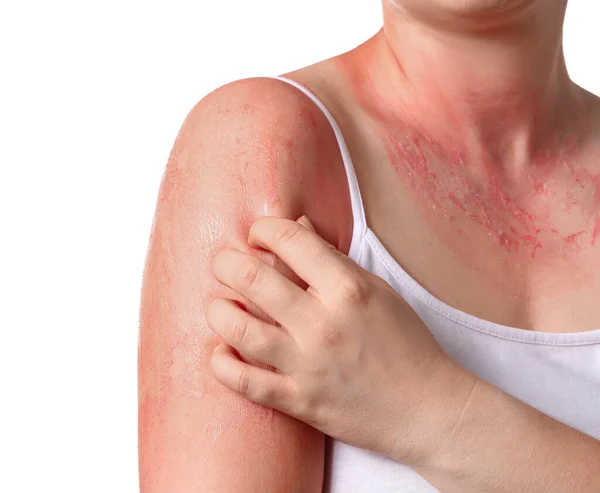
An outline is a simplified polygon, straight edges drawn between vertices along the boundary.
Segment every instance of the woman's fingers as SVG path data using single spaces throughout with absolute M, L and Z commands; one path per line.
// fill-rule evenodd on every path
M 233 249 L 224 249 L 215 256 L 212 267 L 213 273 L 218 280 L 236 291 L 254 303 L 280 324 L 285 325 L 298 321 L 302 313 L 310 312 L 308 304 L 314 301 L 312 297 L 274 268 L 252 255 Z
M 287 412 L 293 396 L 293 388 L 288 377 L 263 368 L 254 366 L 239 360 L 228 344 L 220 344 L 214 351 L 211 360 L 211 366 L 216 379 L 225 386 L 255 402 Z
M 296 221 L 274 217 L 264 217 L 257 220 L 250 229 L 249 243 L 266 249 L 274 253 L 280 258 L 302 279 L 313 289 L 318 293 L 327 293 L 335 290 L 351 268 L 350 261 L 315 232 Z
M 296 344 L 292 336 L 282 329 L 258 319 L 241 308 L 231 300 L 219 298 L 213 301 L 208 307 L 206 316 L 209 327 L 229 344 L 244 354 L 276 368 L 285 373 L 291 370 L 295 360 Z

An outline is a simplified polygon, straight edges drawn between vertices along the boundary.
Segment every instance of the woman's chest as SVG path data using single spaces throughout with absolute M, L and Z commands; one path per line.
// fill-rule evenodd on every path
M 569 171 L 559 170 L 542 178 L 529 177 L 527 184 L 509 183 L 498 178 L 458 177 L 442 163 L 418 158 L 409 154 L 404 160 L 416 159 L 414 164 L 395 164 L 384 156 L 374 157 L 370 174 L 357 165 L 368 224 L 396 261 L 418 282 L 432 294 L 453 307 L 481 318 L 505 325 L 546 332 L 576 332 L 600 329 L 600 310 L 596 300 L 600 299 L 600 182 L 593 173 L 580 171 L 578 180 L 571 180 Z

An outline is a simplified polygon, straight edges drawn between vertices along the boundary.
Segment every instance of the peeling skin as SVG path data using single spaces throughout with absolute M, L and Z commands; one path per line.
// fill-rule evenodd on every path
M 275 258 L 246 245 L 247 232 L 256 218 L 270 213 L 294 219 L 306 213 L 324 238 L 347 253 L 352 227 L 347 181 L 331 129 L 321 112 L 297 91 L 281 81 L 243 82 L 209 96 L 192 111 L 177 138 L 161 186 L 146 263 L 140 319 L 139 388 L 139 444 L 141 493 L 192 492 L 321 491 L 323 484 L 323 436 L 312 429 L 280 413 L 249 402 L 215 382 L 208 367 L 211 352 L 220 341 L 206 325 L 206 305 L 217 296 L 231 297 L 262 318 L 267 317 L 248 302 L 215 281 L 209 267 L 216 252 L 226 246 L 245 250 L 274 264 Z M 405 188 L 441 244 L 478 275 L 516 298 L 528 293 L 525 272 L 558 272 L 543 295 L 572 290 L 595 281 L 595 270 L 579 259 L 597 250 L 600 236 L 600 150 L 589 148 L 590 125 L 584 100 L 567 90 L 567 98 L 554 98 L 566 81 L 543 71 L 560 58 L 557 53 L 534 46 L 534 52 L 511 53 L 497 52 L 517 43 L 496 43 L 498 31 L 472 45 L 490 50 L 475 63 L 464 45 L 445 42 L 435 45 L 416 42 L 419 29 L 395 29 L 387 2 L 386 28 L 389 35 L 408 35 L 408 39 L 390 39 L 396 50 L 393 54 L 382 32 L 359 49 L 332 61 L 348 83 L 349 93 L 325 89 L 357 113 L 347 117 L 362 124 L 356 135 L 374 128 L 374 141 L 382 143 L 382 163 L 397 188 L 386 195 Z M 521 63 L 522 80 L 503 70 L 500 61 Z M 560 33 L 552 19 L 540 18 L 534 27 Z M 329 74 L 315 69 L 313 80 L 325 85 Z M 547 33 L 537 33 L 541 46 L 551 46 Z M 385 229 L 394 229 L 393 219 L 386 217 Z M 541 66 L 526 71 L 532 59 Z M 523 30 L 513 41 L 531 36 Z M 299 283 L 283 266 L 277 266 Z M 540 80 L 528 80 L 532 72 Z
M 535 259 L 536 254 L 556 255 L 561 252 L 560 241 L 593 244 L 595 227 L 591 213 L 600 210 L 598 199 L 600 173 L 594 174 L 587 170 L 574 170 L 575 164 L 560 150 L 551 153 L 547 151 L 535 158 L 520 183 L 509 183 L 501 168 L 493 164 L 485 165 L 488 179 L 482 182 L 470 174 L 464 159 L 455 151 L 445 149 L 430 137 L 410 130 L 407 136 L 387 130 L 386 136 L 387 159 L 403 181 L 409 184 L 415 196 L 422 204 L 422 208 L 439 220 L 449 220 L 461 216 L 483 228 L 499 247 L 510 253 Z M 562 199 L 565 214 L 582 217 L 590 224 L 587 228 L 573 231 L 578 225 L 558 224 L 559 219 L 554 211 L 556 202 Z
M 557 101 L 544 100 L 544 87 L 504 81 L 500 72 L 494 76 L 494 67 L 480 68 L 475 62 L 463 65 L 453 59 L 462 55 L 456 51 L 444 58 L 444 48 L 431 48 L 425 41 L 423 49 L 408 24 L 386 26 L 388 39 L 396 30 L 413 43 L 402 52 L 402 39 L 396 39 L 392 49 L 383 31 L 354 51 L 339 58 L 337 64 L 358 106 L 368 117 L 377 139 L 381 141 L 385 163 L 396 172 L 399 188 L 408 188 L 414 202 L 437 237 L 459 259 L 505 292 L 516 288 L 503 282 L 503 269 L 492 270 L 473 258 L 474 231 L 480 231 L 491 243 L 489 251 L 508 267 L 518 265 L 528 269 L 562 269 L 567 275 L 579 261 L 578 256 L 590 254 L 597 241 L 600 216 L 600 149 L 591 147 L 590 116 L 580 92 L 573 90 Z M 583 270 L 578 282 L 593 283 L 596 276 Z M 558 77 L 554 85 L 561 88 L 566 82 Z M 563 288 L 581 288 L 581 284 Z
M 347 249 L 351 216 L 343 172 L 336 147 L 323 145 L 329 130 L 318 109 L 295 89 L 281 81 L 243 81 L 209 96 L 192 110 L 178 135 L 161 184 L 146 261 L 140 317 L 139 366 L 139 433 L 140 481 L 142 493 L 177 491 L 181 493 L 201 491 L 314 491 L 321 486 L 323 471 L 323 435 L 295 419 L 244 398 L 215 381 L 209 366 L 211 353 L 221 341 L 207 326 L 205 315 L 208 303 L 219 296 L 233 299 L 255 316 L 272 322 L 267 315 L 247 300 L 216 281 L 209 268 L 216 253 L 224 247 L 233 247 L 257 256 L 303 287 L 302 281 L 270 253 L 248 246 L 247 237 L 251 226 L 260 216 L 273 215 L 295 219 L 304 213 L 310 215 L 318 231 L 333 244 Z M 240 355 L 241 359 L 266 368 L 264 364 Z M 317 213 L 330 210 L 331 216 Z

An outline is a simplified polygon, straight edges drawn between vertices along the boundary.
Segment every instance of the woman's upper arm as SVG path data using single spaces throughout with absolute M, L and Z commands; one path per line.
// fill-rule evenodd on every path
M 321 190 L 333 176 L 321 160 L 335 157 L 321 116 L 315 106 L 291 86 L 276 80 L 252 79 L 226 85 L 205 98 L 192 109 L 178 134 L 161 185 L 145 266 L 140 317 L 139 378 L 139 443 L 141 493 L 193 492 L 228 493 L 299 492 L 320 493 L 323 479 L 324 435 L 294 419 L 246 400 L 215 381 L 208 366 L 210 354 L 220 340 L 208 328 L 205 321 L 206 304 L 218 295 L 238 299 L 252 312 L 264 317 L 256 308 L 219 284 L 210 273 L 210 261 L 218 249 L 228 246 L 251 251 L 245 240 L 250 226 L 262 214 L 295 218 L 304 213 L 324 216 L 314 219 L 320 232 L 332 242 L 338 241 L 339 227 L 327 219 L 342 205 L 326 205 L 337 196 Z M 268 255 L 252 252 L 272 262 Z

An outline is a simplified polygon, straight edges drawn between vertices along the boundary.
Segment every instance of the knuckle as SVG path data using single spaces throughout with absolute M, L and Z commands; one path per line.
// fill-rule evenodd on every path
M 238 268 L 236 273 L 236 277 L 237 281 L 242 288 L 250 289 L 254 288 L 258 285 L 260 281 L 261 271 L 260 267 L 257 261 L 250 259 L 246 259 Z
M 367 305 L 371 296 L 371 289 L 368 282 L 358 276 L 352 276 L 340 281 L 337 291 L 340 301 L 346 304 L 355 305 Z
M 297 412 L 299 416 L 305 419 L 308 418 L 313 426 L 322 424 L 319 417 L 321 406 L 320 399 L 313 393 L 308 393 L 297 400 L 296 405 Z
M 244 347 L 246 343 L 249 330 L 249 324 L 248 320 L 244 317 L 238 316 L 232 323 L 232 334 L 231 336 L 233 345 L 240 348 Z
M 287 224 L 277 230 L 275 234 L 277 241 L 281 243 L 287 243 L 291 241 L 295 238 L 301 230 L 302 226 L 295 224 Z
M 328 349 L 337 348 L 343 345 L 346 338 L 346 332 L 338 329 L 337 327 L 329 327 L 321 330 L 321 341 L 323 346 Z
M 255 398 L 257 402 L 266 403 L 278 403 L 280 400 L 280 393 L 278 389 L 266 386 L 256 391 Z
M 294 415 L 298 417 L 303 417 L 309 414 L 309 408 L 308 404 L 307 395 L 306 395 L 298 389 L 297 385 L 294 385 L 291 391 L 290 396 L 290 406 L 293 411 Z
M 238 392 L 245 395 L 248 394 L 250 387 L 250 377 L 248 373 L 246 371 L 242 371 L 239 376 L 238 381 Z
M 334 245 L 328 242 L 326 244 L 328 248 L 328 249 L 337 254 L 341 254 L 341 253 L 338 248 Z

